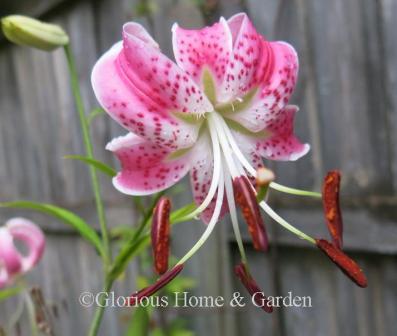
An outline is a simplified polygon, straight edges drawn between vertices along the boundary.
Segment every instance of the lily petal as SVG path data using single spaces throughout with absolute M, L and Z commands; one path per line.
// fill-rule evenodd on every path
M 170 150 L 152 143 L 132 133 L 114 139 L 107 145 L 106 149 L 113 151 L 120 161 L 121 165 L 121 170 L 116 177 L 113 178 L 113 183 L 116 188 L 123 193 L 131 195 L 146 195 L 161 191 L 173 185 L 185 176 L 190 168 L 189 161 L 190 151 L 179 157 L 174 159 L 169 158 Z
M 268 78 L 273 66 L 273 54 L 269 42 L 265 41 L 262 36 L 258 34 L 254 26 L 245 13 L 241 13 L 233 16 L 227 22 L 233 38 L 233 53 L 230 61 L 226 69 L 225 80 L 222 86 L 222 94 L 219 100 L 222 102 L 227 102 L 237 98 L 242 98 L 252 89 L 265 82 Z
M 270 135 L 261 136 L 247 135 L 235 131 L 234 136 L 242 151 L 250 158 L 253 163 L 254 168 L 259 168 L 262 164 L 260 157 L 272 160 L 285 161 L 294 161 L 307 154 L 310 149 L 310 145 L 301 143 L 299 139 L 294 135 L 293 126 L 295 114 L 299 109 L 296 105 L 289 105 L 278 113 L 276 118 L 273 123 L 269 124 L 266 130 Z
M 103 55 L 96 64 L 92 73 L 92 83 L 97 99 L 105 110 L 117 121 L 128 130 L 155 144 L 175 149 L 190 147 L 196 140 L 200 123 L 198 121 L 200 115 L 213 110 L 212 105 L 194 82 L 187 74 L 161 53 L 157 45 L 143 27 L 135 23 L 127 23 L 123 28 L 123 43 L 120 42 Z M 183 117 L 190 118 L 188 122 L 182 119 Z
M 207 195 L 213 178 L 214 161 L 209 138 L 207 135 L 203 135 L 195 146 L 194 148 L 195 156 L 193 161 L 192 159 L 190 176 L 191 186 L 194 201 L 198 206 L 203 202 Z M 217 197 L 217 193 L 216 192 L 211 202 L 205 210 L 201 214 L 200 218 L 204 223 L 208 224 L 214 211 Z M 227 199 L 224 199 L 219 218 L 220 221 L 228 210 Z
M 175 23 L 172 28 L 173 38 L 173 46 L 174 54 L 177 64 L 183 69 L 203 88 L 205 80 L 203 77 L 203 71 L 207 68 L 215 81 L 216 88 L 220 86 L 224 79 L 225 75 L 225 70 L 230 58 L 232 50 L 232 37 L 227 23 L 223 17 L 219 21 L 211 26 L 196 30 L 186 29 L 181 28 Z
M 19 240 L 26 244 L 28 251 L 27 256 L 22 256 L 21 260 L 22 264 L 22 272 L 26 272 L 33 268 L 40 260 L 43 254 L 45 247 L 45 237 L 43 233 L 39 227 L 32 222 L 26 219 L 22 218 L 13 218 L 8 221 L 5 226 L 7 227 L 10 233 L 15 240 Z
M 9 282 L 10 281 L 9 276 L 4 266 L 0 263 L 0 289 L 6 287 Z
M 22 258 L 19 252 L 14 245 L 14 241 L 13 237 L 9 231 L 6 227 L 0 227 L 0 262 L 2 269 L 0 272 L 1 274 L 0 278 L 2 278 L 4 282 L 5 279 L 11 277 L 16 274 L 20 272 L 22 268 Z
M 260 82 L 256 83 L 257 87 L 255 96 L 247 103 L 247 107 L 235 113 L 228 114 L 227 117 L 238 122 L 246 128 L 253 132 L 259 132 L 267 127 L 277 119 L 279 113 L 288 103 L 294 89 L 296 83 L 298 71 L 298 57 L 296 52 L 292 46 L 285 42 L 269 42 L 263 41 L 262 43 L 266 44 L 271 47 L 269 51 L 273 55 L 271 64 L 267 66 L 272 68 L 270 72 Z M 266 62 L 264 59 L 262 62 Z

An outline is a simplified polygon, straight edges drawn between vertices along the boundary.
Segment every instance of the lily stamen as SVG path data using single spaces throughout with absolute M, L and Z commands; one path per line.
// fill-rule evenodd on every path
M 245 176 L 241 176 L 233 179 L 233 185 L 237 204 L 240 206 L 241 210 L 246 222 L 253 241 L 254 248 L 258 250 L 264 251 L 268 251 L 268 240 L 266 230 L 262 219 L 257 201 L 251 185 L 247 177 Z
M 362 270 L 356 262 L 349 257 L 343 252 L 332 244 L 326 240 L 322 239 L 316 239 L 316 244 L 319 249 L 331 259 L 341 270 L 344 273 L 354 282 L 359 286 L 364 288 L 367 287 L 367 280 L 365 275 Z
M 230 174 L 226 174 L 227 170 L 225 166 L 225 187 L 227 200 L 229 208 L 230 216 L 234 233 L 239 250 L 243 263 L 247 264 L 247 259 L 241 235 L 238 221 L 237 212 L 234 196 L 233 183 L 232 185 L 233 180 Z
M 154 210 L 153 214 L 153 218 L 151 232 L 152 246 L 154 259 L 154 263 L 155 269 L 158 274 L 163 274 L 167 271 L 168 267 L 168 263 L 170 251 L 170 221 L 171 201 L 166 197 L 162 197 L 158 202 Z
M 154 284 L 147 287 L 131 295 L 129 299 L 128 306 L 133 306 L 140 303 L 143 298 L 151 296 L 164 287 L 170 282 L 183 270 L 184 266 L 183 264 L 178 264 L 171 269 L 167 272 L 162 275 Z
M 211 234 L 215 226 L 219 219 L 220 214 L 224 197 L 224 181 L 223 172 L 221 171 L 217 193 L 217 197 L 215 206 L 213 214 L 210 221 L 207 226 L 206 230 L 204 232 L 201 237 L 191 249 L 190 251 L 185 254 L 185 256 L 178 261 L 177 265 L 183 264 L 195 254 L 203 244 L 204 244 Z
M 265 212 L 279 224 L 281 225 L 288 230 L 296 235 L 300 238 L 305 240 L 313 244 L 317 244 L 316 243 L 315 239 L 309 236 L 293 226 L 280 216 L 264 201 L 260 202 L 260 205 Z
M 273 312 L 273 307 L 269 304 L 269 300 L 265 296 L 263 292 L 257 284 L 256 282 L 248 271 L 246 265 L 243 263 L 239 263 L 241 264 L 236 265 L 234 270 L 236 275 L 252 297 L 255 301 L 257 306 L 262 308 L 265 312 L 269 313 Z

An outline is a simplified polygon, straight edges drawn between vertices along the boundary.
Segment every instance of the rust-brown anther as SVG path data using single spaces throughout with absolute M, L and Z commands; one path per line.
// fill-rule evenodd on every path
M 159 275 L 163 274 L 167 271 L 168 267 L 168 263 L 170 251 L 170 221 L 171 201 L 166 197 L 161 197 L 156 206 L 153 212 L 153 217 L 151 231 L 152 248 L 153 252 L 154 260 L 154 266 L 155 270 Z
M 257 306 L 262 308 L 265 312 L 269 313 L 273 312 L 273 307 L 269 303 L 269 301 L 255 281 L 252 277 L 247 270 L 245 264 L 241 263 L 235 266 L 235 273 L 254 300 Z
M 357 263 L 335 246 L 326 240 L 322 239 L 316 239 L 316 243 L 318 248 L 326 254 L 346 275 L 354 282 L 359 286 L 364 288 L 367 287 L 367 280 L 365 275 Z
M 260 212 L 256 197 L 249 180 L 246 176 L 241 176 L 234 178 L 233 183 L 234 191 L 236 202 L 240 208 L 242 212 L 244 218 L 248 226 L 249 231 L 253 241 L 253 245 L 256 250 L 267 251 L 268 249 L 268 240 L 266 231 Z
M 175 266 L 167 272 L 162 275 L 154 284 L 143 289 L 135 293 L 129 297 L 128 305 L 133 306 L 140 302 L 143 298 L 151 296 L 164 287 L 170 282 L 182 271 L 184 266 L 183 263 Z
M 339 201 L 339 193 L 340 187 L 341 175 L 339 171 L 334 170 L 327 173 L 323 183 L 322 194 L 323 206 L 328 228 L 335 246 L 340 249 L 342 248 L 343 238 L 342 239 L 343 231 L 343 225 L 342 218 Z

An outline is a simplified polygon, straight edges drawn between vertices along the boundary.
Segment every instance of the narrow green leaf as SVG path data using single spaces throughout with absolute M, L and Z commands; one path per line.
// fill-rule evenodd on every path
M 125 336 L 148 336 L 149 334 L 150 315 L 147 308 L 146 307 L 138 306 L 134 311 L 134 313 L 127 330 Z
M 109 275 L 109 278 L 113 281 L 119 277 L 121 273 L 123 273 L 131 259 L 145 248 L 149 244 L 150 240 L 149 235 L 146 235 L 135 241 L 130 241 L 125 244 L 121 249 L 119 253 L 115 259 Z
M 92 166 L 94 167 L 101 172 L 111 177 L 112 177 L 116 176 L 117 172 L 112 168 L 104 163 L 94 159 L 88 157 L 77 155 L 68 155 L 63 157 L 66 159 L 70 159 L 77 160 Z
M 80 235 L 94 246 L 103 257 L 104 253 L 101 241 L 95 230 L 90 226 L 80 217 L 68 210 L 49 204 L 32 202 L 28 201 L 15 201 L 13 202 L 0 203 L 0 207 L 16 208 L 29 209 L 38 211 L 46 214 L 56 218 L 60 220 L 74 229 L 80 233 Z
M 20 293 L 23 289 L 23 287 L 17 286 L 19 287 L 14 287 L 8 288 L 1 290 L 0 291 L 0 302 L 5 300 Z
M 196 204 L 194 203 L 190 203 L 172 212 L 170 216 L 170 220 L 172 224 L 175 224 L 181 222 L 184 217 L 195 210 L 196 208 Z
M 104 109 L 100 107 L 98 107 L 91 110 L 91 111 L 87 118 L 88 125 L 89 124 L 91 124 L 94 119 L 98 116 L 102 115 L 106 113 Z

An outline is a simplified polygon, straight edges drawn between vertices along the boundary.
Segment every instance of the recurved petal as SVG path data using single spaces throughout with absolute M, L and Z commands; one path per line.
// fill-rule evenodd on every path
M 194 201 L 198 206 L 203 202 L 207 195 L 213 178 L 214 160 L 209 138 L 207 135 L 203 135 L 194 147 L 195 156 L 192 160 L 190 175 L 191 187 Z M 208 224 L 214 211 L 217 197 L 217 193 L 216 192 L 209 206 L 201 213 L 200 219 L 205 223 Z M 228 210 L 227 200 L 224 199 L 219 220 L 223 217 Z
M 132 133 L 130 133 L 125 136 L 116 138 L 108 144 L 106 148 L 114 153 L 121 163 L 121 170 L 113 180 L 114 186 L 120 191 L 126 194 L 133 195 L 146 195 L 161 191 L 173 185 L 186 175 L 190 168 L 189 157 L 190 159 L 190 151 L 181 151 L 181 155 L 174 158 L 170 157 L 171 151 L 167 148 L 161 147 L 138 136 Z
M 15 246 L 13 237 L 9 231 L 7 227 L 1 227 L 0 230 L 0 277 L 4 283 L 11 277 L 16 274 L 20 272 L 22 268 L 22 258 Z
M 225 71 L 231 55 L 232 49 L 232 39 L 230 31 L 226 21 L 222 17 L 219 21 L 211 26 L 196 30 L 180 28 L 176 23 L 172 28 L 173 38 L 173 46 L 175 58 L 178 65 L 183 69 L 203 88 L 203 73 L 204 69 L 208 69 L 217 88 L 223 82 L 225 75 Z
M 32 222 L 26 219 L 22 218 L 13 218 L 8 221 L 5 226 L 7 227 L 10 233 L 15 240 L 19 240 L 26 245 L 28 251 L 26 255 L 21 257 L 22 268 L 22 272 L 26 272 L 33 268 L 41 259 L 45 248 L 45 237 L 43 233 L 39 227 Z
M 213 109 L 211 104 L 191 78 L 187 74 L 161 53 L 157 45 L 143 27 L 135 23 L 127 23 L 123 29 L 123 42 L 119 42 L 99 59 L 92 72 L 92 83 L 97 99 L 105 110 L 117 121 L 128 130 L 155 144 L 175 149 L 190 147 L 196 140 L 200 123 L 199 116 Z M 182 118 L 188 118 L 188 122 Z
M 225 80 L 222 86 L 222 92 L 220 98 L 220 102 L 227 102 L 235 99 L 242 98 L 251 90 L 256 88 L 268 79 L 268 77 L 273 67 L 273 54 L 269 45 L 257 31 L 245 13 L 241 13 L 233 16 L 227 22 L 232 35 L 233 47 L 232 56 L 226 68 Z
M 255 169 L 261 166 L 260 156 L 270 160 L 287 161 L 294 161 L 305 155 L 310 149 L 310 145 L 302 143 L 294 134 L 294 120 L 295 114 L 298 110 L 298 107 L 293 105 L 289 105 L 277 113 L 277 116 L 272 123 L 270 123 L 264 131 L 253 135 L 243 134 L 239 132 L 234 132 L 237 141 L 248 157 L 252 157 Z
M 279 113 L 288 103 L 294 89 L 296 83 L 298 71 L 298 57 L 296 52 L 292 46 L 285 42 L 272 42 L 262 41 L 263 46 L 263 50 L 267 50 L 268 56 L 263 56 L 269 61 L 262 60 L 262 67 L 268 70 L 263 70 L 262 79 L 258 79 L 256 84 L 252 84 L 253 88 L 250 94 L 252 98 L 241 97 L 247 101 L 244 108 L 233 113 L 228 113 L 228 118 L 235 120 L 246 128 L 253 132 L 257 132 L 265 129 L 277 119 Z

